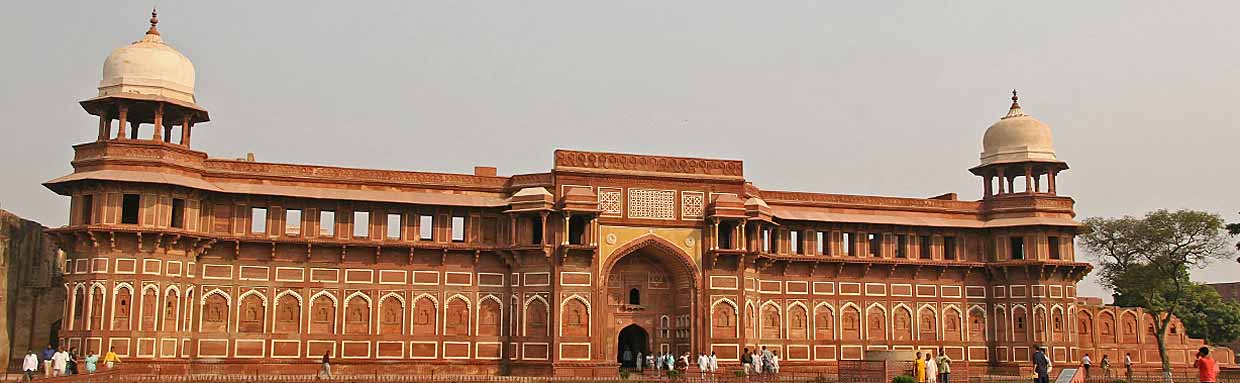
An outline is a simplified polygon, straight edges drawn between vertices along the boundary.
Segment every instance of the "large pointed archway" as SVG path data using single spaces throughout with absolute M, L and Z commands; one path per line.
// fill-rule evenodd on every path
M 622 329 L 617 336 L 617 362 L 620 363 L 622 368 L 632 368 L 636 367 L 637 358 L 650 354 L 650 338 L 648 332 L 638 324 L 630 324 Z
M 609 337 L 606 342 L 617 346 L 609 348 L 608 360 L 623 362 L 624 342 L 633 339 L 632 329 L 636 326 L 647 333 L 645 342 L 648 348 L 644 353 L 673 353 L 677 355 L 694 351 L 695 338 L 694 327 L 700 276 L 694 263 L 688 255 L 667 240 L 651 234 L 636 239 L 617 249 L 603 265 L 602 274 L 606 311 L 604 316 Z

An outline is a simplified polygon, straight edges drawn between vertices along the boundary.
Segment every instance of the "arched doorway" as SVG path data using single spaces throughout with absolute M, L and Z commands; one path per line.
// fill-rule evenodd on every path
M 606 306 L 604 317 L 609 319 L 604 325 L 608 334 L 615 334 L 616 338 L 603 340 L 616 345 L 615 349 L 607 347 L 614 355 L 607 355 L 608 359 L 623 363 L 625 347 L 630 340 L 628 331 L 643 331 L 642 353 L 672 353 L 676 355 L 694 352 L 695 342 L 693 320 L 700 277 L 696 268 L 687 254 L 668 241 L 653 235 L 647 235 L 619 248 L 604 264 L 603 272 Z M 631 353 L 635 356 L 638 348 L 630 346 Z
M 637 356 L 650 354 L 649 339 L 647 331 L 637 324 L 631 324 L 621 330 L 617 338 L 617 362 L 620 363 L 622 368 L 634 368 Z

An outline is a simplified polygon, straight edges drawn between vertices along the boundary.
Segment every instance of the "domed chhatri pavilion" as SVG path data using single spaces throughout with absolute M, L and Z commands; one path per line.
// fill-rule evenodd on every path
M 1108 354 L 1116 367 L 1128 352 L 1141 370 L 1159 365 L 1149 316 L 1140 310 L 1103 306 L 1100 299 L 1078 297 L 1076 285 L 1092 268 L 1074 253 L 1074 200 L 1056 192 L 1056 175 L 1069 167 L 1055 155 L 1049 126 L 1022 112 L 1014 93 L 1009 112 L 985 132 L 979 165 L 969 170 L 984 180 L 981 201 L 960 201 L 954 193 L 924 199 L 768 190 L 746 181 L 741 161 L 557 150 L 551 170 L 500 177 L 494 167 L 476 167 L 472 175 L 361 169 L 212 158 L 190 146 L 192 129 L 210 118 L 194 95 L 194 64 L 162 39 L 152 12 L 151 27 L 139 41 L 113 51 L 105 62 L 97 96 L 80 104 L 99 119 L 97 141 L 74 145 L 73 173 L 47 182 L 48 189 L 71 198 L 70 225 L 50 230 L 67 252 L 65 287 L 69 297 L 59 335 L 65 345 L 94 353 L 111 349 L 127 360 L 187 369 L 200 364 L 261 365 L 269 372 L 312 372 L 323 354 L 330 354 L 338 371 L 459 374 L 568 375 L 613 374 L 626 353 L 715 352 L 726 370 L 744 349 L 766 347 L 779 353 L 783 371 L 833 371 L 841 361 L 862 359 L 871 350 L 937 350 L 957 360 L 956 376 L 1028 364 L 1033 346 L 1047 346 L 1056 365 L 1072 365 L 1088 352 L 1096 362 Z M 1184 367 L 1199 344 L 1175 322 L 1168 333 L 1172 362 Z

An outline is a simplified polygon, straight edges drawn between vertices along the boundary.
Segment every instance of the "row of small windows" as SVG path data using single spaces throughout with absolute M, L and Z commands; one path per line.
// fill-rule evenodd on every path
M 268 234 L 268 209 L 264 207 L 251 207 L 250 212 L 250 233 L 260 235 Z M 353 211 L 352 222 L 365 224 L 354 224 L 352 230 L 352 236 L 356 238 L 369 238 L 371 227 L 370 211 Z M 284 234 L 290 236 L 297 236 L 302 234 L 302 219 L 303 215 L 301 209 L 285 209 L 285 227 Z M 401 240 L 405 217 L 403 214 L 389 213 L 386 217 L 386 229 L 385 238 L 389 240 Z M 319 223 L 332 223 L 319 225 L 319 236 L 328 237 L 336 237 L 336 212 L 331 210 L 319 210 Z M 417 215 L 418 221 L 418 240 L 433 240 L 434 215 Z M 456 242 L 465 242 L 465 216 L 451 216 L 450 221 L 451 241 Z
M 867 257 L 880 257 L 884 237 L 879 233 L 864 233 L 842 232 L 840 238 L 842 256 L 859 256 L 855 239 L 863 235 L 868 245 Z M 932 238 L 927 235 L 917 235 L 895 234 L 895 258 L 910 258 L 910 244 L 916 241 L 918 252 L 915 258 L 926 259 L 932 259 Z M 833 255 L 828 238 L 831 233 L 824 231 L 814 231 L 814 249 L 812 254 L 819 255 Z M 806 255 L 805 244 L 803 240 L 801 231 L 788 231 L 789 253 Z M 953 236 L 943 236 L 943 248 L 944 260 L 957 260 L 957 239 Z M 770 254 L 774 245 L 771 235 L 771 229 L 764 229 L 760 231 L 761 250 Z
M 139 224 L 142 197 L 138 194 L 123 194 L 121 200 L 121 211 L 120 224 Z M 297 236 L 302 234 L 303 211 L 299 209 L 284 209 L 284 235 Z M 267 207 L 251 207 L 250 212 L 250 223 L 249 234 L 266 234 L 269 220 Z M 171 201 L 169 226 L 175 228 L 185 228 L 186 200 L 174 197 Z M 386 238 L 390 240 L 400 240 L 404 217 L 402 214 L 386 214 Z M 319 236 L 332 237 L 336 236 L 336 212 L 331 210 L 319 210 L 319 222 L 329 222 L 333 224 L 320 225 Z M 434 215 L 418 215 L 418 240 L 433 240 Z M 80 210 L 83 224 L 94 224 L 94 196 L 88 194 L 81 197 Z M 465 242 L 465 216 L 451 216 L 450 221 L 451 241 L 458 242 Z M 370 237 L 370 224 L 353 225 L 353 236 L 360 238 Z M 370 211 L 353 211 L 353 222 L 370 222 Z

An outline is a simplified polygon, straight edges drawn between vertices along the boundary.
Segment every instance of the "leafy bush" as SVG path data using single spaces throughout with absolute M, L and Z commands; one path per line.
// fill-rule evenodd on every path
M 905 375 L 899 375 L 901 376 L 897 376 L 892 379 L 892 383 L 917 383 L 915 379 L 911 376 Z
M 743 378 L 743 377 L 747 376 L 747 375 L 743 369 L 741 370 L 735 370 L 733 375 L 739 378 Z

